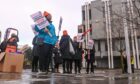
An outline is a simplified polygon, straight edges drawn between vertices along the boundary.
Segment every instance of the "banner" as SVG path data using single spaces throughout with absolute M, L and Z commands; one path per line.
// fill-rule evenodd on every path
M 60 17 L 59 26 L 59 31 L 61 31 L 61 27 L 63 19 L 61 18 L 63 17 Z
M 92 31 L 92 28 L 88 29 L 87 31 L 83 32 L 83 36 L 85 36 L 87 33 Z
M 60 32 L 61 30 L 62 22 L 63 20 L 61 16 L 60 18 L 58 30 L 58 37 Z
M 43 14 L 39 11 L 40 12 L 37 12 L 31 15 L 31 17 L 35 23 L 39 28 L 40 29 L 46 28 L 47 25 L 48 27 L 49 23 L 46 18 L 42 15 Z

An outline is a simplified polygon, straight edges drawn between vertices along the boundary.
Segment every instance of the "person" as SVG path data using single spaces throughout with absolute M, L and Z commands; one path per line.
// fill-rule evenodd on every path
M 125 51 L 123 51 L 123 64 L 124 68 L 123 69 L 123 73 L 127 73 L 127 59 Z
M 14 33 L 12 33 L 10 38 L 7 40 L 6 45 L 5 52 L 16 52 L 17 50 L 18 44 L 16 43 L 20 41 L 19 40 L 18 36 Z
M 62 62 L 62 59 L 61 54 L 59 48 L 59 43 L 57 41 L 56 45 L 53 50 L 54 56 L 54 62 L 55 66 L 54 69 L 55 67 L 55 72 L 59 73 L 59 66 Z
M 88 75 L 89 73 L 89 66 L 91 66 L 90 71 L 92 73 L 94 73 L 94 67 L 93 63 L 95 62 L 95 46 L 93 45 L 92 49 L 86 49 L 87 53 L 85 57 L 87 64 L 86 71 Z
M 4 39 L 0 45 L 0 48 L 1 52 L 5 52 L 7 44 L 7 41 L 5 40 Z
M 82 59 L 82 47 L 81 43 L 77 42 L 77 36 L 75 36 L 73 41 L 74 51 L 75 49 L 75 54 L 73 58 L 74 59 L 75 69 L 75 74 L 80 73 L 81 73 L 81 69 Z
M 35 31 L 39 32 L 38 33 L 37 39 L 38 37 L 40 39 L 39 46 L 39 56 L 40 54 L 39 59 L 39 69 L 43 72 L 44 72 L 48 73 L 50 61 L 51 60 L 53 47 L 54 47 L 57 41 L 57 37 L 55 33 L 55 28 L 53 24 L 52 23 L 52 15 L 46 11 L 43 12 L 45 13 L 43 13 L 46 19 L 48 20 L 49 24 L 47 27 L 40 30 L 39 29 L 37 25 L 35 25 Z M 49 34 L 49 33 L 52 35 L 51 37 Z
M 32 44 L 33 44 L 32 57 L 33 55 L 32 64 L 32 72 L 38 72 L 38 64 L 39 54 L 38 49 L 39 51 L 38 46 L 36 42 L 37 36 L 37 34 L 33 39 Z
M 60 45 L 60 49 L 62 56 L 62 60 L 63 60 L 62 64 L 63 68 L 63 73 L 72 73 L 72 62 L 71 58 L 72 60 L 72 55 L 69 51 L 69 41 L 72 42 L 72 40 L 68 34 L 66 29 L 65 31 L 64 29 L 63 33 L 62 37 L 61 37 L 59 45 Z
M 134 72 L 134 57 L 135 56 L 131 55 L 131 68 L 133 74 Z

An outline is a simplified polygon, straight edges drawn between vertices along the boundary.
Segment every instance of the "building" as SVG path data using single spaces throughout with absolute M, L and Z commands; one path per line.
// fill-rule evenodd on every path
M 96 1 L 92 1 L 89 3 L 84 3 L 86 4 L 82 6 L 82 24 L 78 26 L 78 33 L 80 33 L 84 32 L 90 28 L 92 28 L 92 32 L 89 33 L 85 36 L 83 46 L 85 49 L 87 44 L 88 39 L 93 39 L 95 44 L 96 54 L 95 52 L 96 56 L 97 66 L 103 68 L 117 68 L 121 67 L 121 61 L 120 52 L 118 52 L 122 49 L 125 49 L 125 42 L 124 33 L 123 22 L 122 17 L 123 19 L 122 12 L 122 1 L 120 0 L 112 0 L 107 3 L 102 1 L 103 0 L 94 0 Z M 139 49 L 137 50 L 140 50 L 140 39 L 139 29 L 136 30 L 138 31 L 134 30 L 132 31 L 136 31 L 137 36 L 135 37 L 139 38 L 137 40 L 138 47 Z M 132 43 L 131 39 L 129 38 L 130 42 L 130 48 L 131 52 L 133 50 Z M 136 60 L 139 59 L 139 54 L 137 53 L 136 50 L 137 49 L 135 46 L 135 55 L 137 55 L 138 54 L 138 57 L 137 57 L 135 61 L 140 61 Z M 140 64 L 135 64 L 135 68 Z M 109 28 L 110 26 L 110 31 L 106 29 Z M 128 26 L 130 24 L 130 22 L 128 22 Z M 128 36 L 132 38 L 135 38 L 134 37 Z M 129 33 L 131 34 L 131 30 Z M 108 9 L 109 11 L 109 12 L 107 11 Z M 130 30 L 130 26 L 127 27 L 129 27 Z M 112 48 L 112 53 L 111 51 Z M 138 63 L 140 62 L 136 62 Z M 109 15 L 111 16 L 108 16 Z M 106 18 L 107 17 L 109 18 Z

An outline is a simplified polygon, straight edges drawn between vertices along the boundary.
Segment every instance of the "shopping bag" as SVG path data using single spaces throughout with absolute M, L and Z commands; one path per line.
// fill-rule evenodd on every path
M 74 55 L 75 53 L 74 48 L 71 41 L 69 39 L 69 49 L 70 53 Z

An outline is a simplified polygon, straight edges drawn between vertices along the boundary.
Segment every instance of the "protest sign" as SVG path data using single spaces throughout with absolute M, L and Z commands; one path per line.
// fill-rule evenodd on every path
M 45 30 L 49 31 L 47 32 L 51 38 L 52 36 L 49 30 L 46 28 L 49 24 L 48 20 L 44 17 L 40 11 L 37 12 L 31 15 L 31 17 L 40 30 L 45 28 Z
M 92 49 L 94 44 L 94 41 L 93 40 L 89 40 L 87 45 L 87 49 Z
M 78 33 L 77 38 L 77 42 L 83 42 L 84 40 L 82 35 L 84 34 L 82 33 Z
M 31 15 L 31 17 L 35 23 L 39 28 L 40 29 L 46 28 L 47 25 L 48 27 L 49 23 L 46 18 L 42 15 L 43 14 L 39 11 L 40 12 L 37 12 Z

